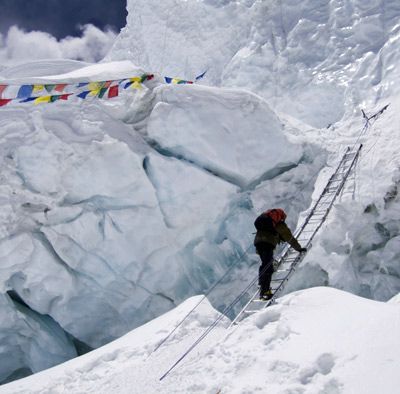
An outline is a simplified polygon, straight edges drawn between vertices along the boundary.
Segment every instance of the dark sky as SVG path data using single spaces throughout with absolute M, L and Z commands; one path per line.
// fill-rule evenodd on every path
M 80 36 L 80 31 L 78 26 L 89 23 L 93 24 L 103 30 L 107 25 L 117 32 L 126 25 L 126 0 L 0 0 L 0 32 L 4 34 L 8 31 L 9 27 L 13 25 L 17 25 L 21 28 L 27 31 L 36 30 L 48 32 L 59 39 L 68 35 L 75 36 Z

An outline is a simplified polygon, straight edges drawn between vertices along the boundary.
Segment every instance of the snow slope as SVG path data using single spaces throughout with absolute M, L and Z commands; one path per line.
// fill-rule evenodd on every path
M 181 393 L 296 393 L 312 394 L 317 393 L 395 393 L 400 381 L 398 357 L 400 350 L 400 341 L 397 334 L 400 329 L 400 312 L 398 303 L 383 303 L 360 298 L 350 294 L 329 288 L 315 288 L 291 294 L 280 299 L 278 304 L 247 319 L 237 327 L 227 330 L 225 321 L 175 369 L 163 381 L 158 380 L 218 315 L 206 301 L 201 306 L 163 347 L 148 357 L 156 345 L 177 322 L 198 303 L 198 298 L 191 298 L 172 311 L 135 330 L 114 342 L 77 359 L 28 378 L 0 387 L 0 393 L 37 393 L 41 392 L 62 393 Z

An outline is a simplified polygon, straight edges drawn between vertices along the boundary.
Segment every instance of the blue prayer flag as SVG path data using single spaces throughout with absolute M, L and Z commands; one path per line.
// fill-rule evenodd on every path
M 19 101 L 22 103 L 33 101 L 37 99 L 39 97 L 29 97 L 25 98 L 26 99 Z
M 78 94 L 77 93 L 77 97 L 84 99 L 86 98 L 86 97 L 90 92 L 90 90 L 82 92 Z
M 201 74 L 195 78 L 196 81 L 203 78 L 207 72 L 207 70 L 205 71 Z
M 165 77 L 165 81 L 168 85 L 169 84 L 171 83 L 173 78 L 167 77 Z
M 17 98 L 25 98 L 30 97 L 33 91 L 33 85 L 22 85 L 19 90 L 17 96 Z

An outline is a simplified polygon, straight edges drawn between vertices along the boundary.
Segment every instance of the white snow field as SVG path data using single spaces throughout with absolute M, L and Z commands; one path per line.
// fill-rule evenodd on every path
M 112 343 L 76 359 L 30 377 L 2 386 L 0 393 L 20 394 L 29 392 L 40 393 L 208 393 L 302 393 L 306 394 L 323 393 L 396 393 L 400 380 L 398 358 L 400 342 L 393 339 L 400 329 L 400 303 L 394 301 L 385 303 L 369 300 L 334 289 L 318 287 L 296 292 L 281 298 L 277 304 L 247 319 L 238 326 L 228 331 L 226 320 L 174 370 L 161 381 L 159 379 L 216 317 L 217 312 L 205 301 L 176 333 L 174 337 L 149 357 L 158 342 L 164 338 L 169 328 L 178 323 L 198 302 L 198 297 L 190 298 L 172 311 L 136 329 Z
M 92 98 L 38 105 L 14 102 L 0 108 L 0 383 L 6 383 L 53 366 L 95 348 L 101 348 L 49 370 L 1 387 L 0 392 L 209 393 L 396 393 L 399 386 L 400 315 L 398 301 L 400 290 L 400 214 L 398 189 L 400 180 L 399 116 L 400 2 L 393 0 L 320 0 L 294 1 L 236 0 L 128 0 L 128 21 L 104 62 L 92 65 L 68 60 L 41 60 L 0 70 L 0 83 L 11 83 L 2 97 L 15 97 L 20 84 L 97 81 L 155 74 L 140 90 L 125 90 L 111 100 Z M 228 318 L 162 382 L 157 381 L 257 273 L 259 260 L 252 247 L 255 216 L 269 207 L 282 207 L 288 214 L 288 224 L 293 230 L 318 196 L 347 146 L 364 143 L 355 177 L 338 200 L 305 259 L 285 289 L 287 294 L 277 305 L 244 321 L 240 326 L 227 332 Z M 163 347 L 147 358 L 151 351 L 201 299 L 192 296 L 205 293 L 230 269 L 229 274 Z M 193 85 L 166 85 L 163 76 L 191 79 L 207 69 L 206 78 Z M 370 117 L 389 104 L 387 109 L 365 126 L 362 110 Z

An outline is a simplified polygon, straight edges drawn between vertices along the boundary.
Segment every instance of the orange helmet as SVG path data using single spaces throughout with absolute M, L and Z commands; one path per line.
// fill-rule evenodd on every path
M 286 213 L 282 210 L 284 209 L 276 208 L 278 209 L 272 209 L 265 212 L 264 214 L 268 215 L 271 218 L 275 225 L 280 222 L 283 221 L 285 221 L 286 217 Z

